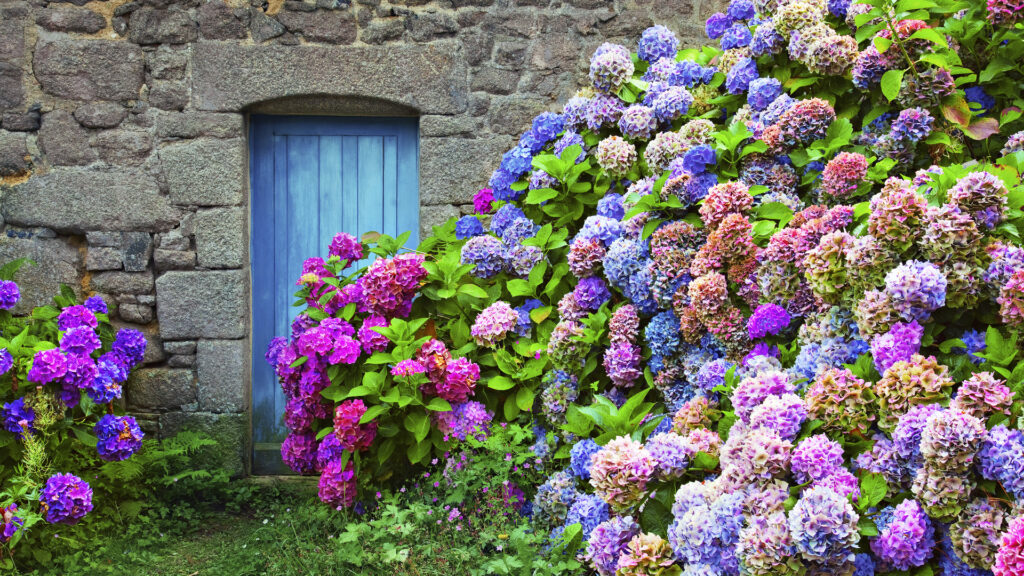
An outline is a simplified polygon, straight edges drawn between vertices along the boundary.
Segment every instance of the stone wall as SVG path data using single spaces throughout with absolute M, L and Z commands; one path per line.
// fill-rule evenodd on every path
M 695 44 L 717 0 L 354 0 L 5 0 L 0 2 L 0 261 L 28 255 L 39 264 L 20 273 L 25 308 L 48 301 L 58 283 L 67 283 L 84 295 L 99 293 L 114 307 L 113 321 L 145 330 L 151 340 L 144 365 L 127 385 L 125 401 L 149 432 L 165 436 L 190 425 L 224 438 L 220 462 L 240 473 L 247 458 L 249 387 L 248 185 L 246 112 L 411 115 L 420 116 L 420 209 L 423 230 L 468 210 L 471 194 L 485 183 L 492 169 L 538 111 L 558 108 L 577 88 L 592 50 L 606 39 L 632 44 L 652 22 L 668 24 L 687 44 Z

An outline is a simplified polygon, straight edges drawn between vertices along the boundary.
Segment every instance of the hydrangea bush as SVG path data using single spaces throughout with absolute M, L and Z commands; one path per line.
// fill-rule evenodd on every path
M 675 34 L 660 25 L 643 32 L 634 55 L 624 45 L 604 44 L 592 55 L 587 85 L 557 113 L 541 113 L 473 199 L 476 212 L 440 227 L 414 251 L 396 256 L 401 239 L 379 238 L 374 265 L 344 277 L 344 257 L 328 259 L 325 272 L 300 280 L 307 307 L 288 345 L 275 344 L 270 355 L 289 392 L 288 370 L 319 371 L 316 402 L 334 401 L 300 422 L 284 456 L 300 472 L 316 471 L 323 453 L 332 478 L 344 476 L 343 504 L 355 499 L 359 483 L 384 479 L 403 454 L 414 465 L 469 434 L 486 434 L 489 419 L 530 418 L 539 427 L 534 452 L 551 472 L 532 502 L 536 526 L 552 533 L 554 553 L 579 554 L 599 575 L 879 574 L 1024 574 L 1019 470 L 1024 459 L 1019 332 L 1024 324 L 1024 249 L 1022 243 L 1024 140 L 1021 100 L 1024 9 L 1012 2 L 785 0 L 735 0 L 707 21 L 707 35 L 719 45 L 680 50 Z M 302 352 L 307 333 L 346 321 L 336 334 L 359 332 L 365 354 L 339 368 L 338 337 L 312 355 Z M 380 313 L 375 267 L 411 267 Z M 381 348 L 369 352 L 364 343 L 380 336 Z
M 140 450 L 144 434 L 133 417 L 119 414 L 124 384 L 131 370 L 143 360 L 147 343 L 145 336 L 135 329 L 116 329 L 108 322 L 106 302 L 97 295 L 80 304 L 66 285 L 54 299 L 54 304 L 35 308 L 26 316 L 14 316 L 11 311 L 20 299 L 20 289 L 12 279 L 21 266 L 31 262 L 19 260 L 0 267 L 0 455 L 0 561 L 5 561 L 3 551 L 13 549 L 29 528 L 38 521 L 54 524 L 74 525 L 94 509 L 93 492 L 88 482 L 73 473 L 91 460 L 122 462 Z

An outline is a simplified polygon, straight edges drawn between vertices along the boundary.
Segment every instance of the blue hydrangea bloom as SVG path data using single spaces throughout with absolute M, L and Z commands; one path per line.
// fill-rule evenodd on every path
M 609 519 L 609 509 L 608 504 L 595 494 L 582 494 L 574 501 L 567 514 L 566 525 L 581 523 L 583 539 L 588 540 L 591 533 L 597 525 Z
M 749 20 L 755 16 L 755 8 L 754 3 L 750 0 L 732 0 L 729 4 L 727 10 L 727 14 L 732 18 L 736 20 Z
M 598 452 L 601 448 L 594 440 L 588 438 L 576 443 L 570 451 L 570 469 L 575 476 L 584 480 L 589 480 L 590 476 L 591 463 L 591 459 L 594 454 Z
M 522 146 L 517 146 L 504 154 L 501 161 L 500 166 L 505 171 L 518 177 L 530 171 L 532 164 L 532 154 L 530 150 Z
M 702 174 L 707 172 L 707 166 L 716 164 L 716 154 L 714 149 L 710 145 L 701 144 L 690 149 L 686 152 L 683 158 L 682 163 L 684 169 L 694 175 Z
M 705 84 L 711 81 L 716 70 L 714 67 L 705 67 L 695 62 L 688 60 L 678 63 L 678 75 L 679 85 L 690 88 L 698 84 Z
M 515 330 L 518 335 L 522 337 L 528 337 L 531 331 L 532 323 L 529 313 L 533 310 L 541 307 L 543 303 L 539 300 L 531 298 L 526 300 L 523 304 L 515 308 L 518 316 L 517 325 Z
M 0 375 L 7 373 L 13 366 L 13 358 L 9 351 L 5 348 L 0 351 Z
M 751 82 L 759 77 L 757 66 L 755 61 L 751 58 L 741 58 L 741 59 L 729 69 L 726 79 L 726 87 L 730 94 L 740 94 L 747 91 L 748 87 Z
M 972 109 L 976 110 L 987 111 L 992 109 L 995 105 L 995 99 L 986 92 L 982 86 L 972 86 L 965 89 L 966 98 L 969 103 L 973 104 Z
M 752 34 L 747 26 L 742 24 L 735 24 L 727 29 L 720 39 L 721 48 L 725 50 L 745 47 L 749 45 L 752 39 Z
M 513 224 L 517 219 L 526 219 L 525 213 L 519 208 L 511 204 L 506 204 L 497 210 L 497 212 L 492 216 L 490 226 L 493 233 L 498 236 L 502 236 L 506 228 Z
M 457 239 L 465 239 L 484 234 L 483 226 L 479 219 L 473 215 L 467 215 L 462 217 L 456 222 L 455 233 Z
M 674 354 L 680 345 L 680 325 L 678 317 L 670 310 L 665 310 L 655 315 L 645 329 L 645 336 L 646 342 L 652 353 L 661 356 L 670 356 Z
M 757 57 L 769 54 L 778 54 L 786 45 L 786 41 L 784 37 L 777 32 L 771 20 L 767 20 L 758 25 L 755 30 L 749 47 L 753 55 Z
M 845 20 L 850 6 L 853 0 L 828 0 L 827 4 L 829 12 L 836 17 Z
M 976 365 L 982 364 L 985 360 L 975 354 L 979 353 L 983 353 L 986 348 L 985 333 L 977 330 L 969 330 L 964 332 L 960 338 L 966 346 L 966 350 L 962 348 L 953 348 L 954 351 L 967 354 L 971 362 Z
M 734 22 L 733 19 L 726 14 L 722 13 L 716 13 L 707 19 L 705 27 L 707 36 L 713 40 L 719 39 Z
M 749 83 L 748 90 L 747 101 L 753 110 L 757 111 L 761 111 L 765 109 L 781 94 L 782 90 L 781 82 L 777 78 L 768 77 L 755 79 Z
M 642 60 L 649 62 L 655 62 L 662 58 L 674 58 L 680 44 L 678 38 L 666 27 L 662 25 L 655 25 L 644 30 L 638 43 L 638 57 Z
M 615 193 L 608 193 L 598 202 L 597 211 L 599 215 L 616 220 L 621 220 L 625 212 L 622 203 L 622 196 Z
M 535 136 L 538 141 L 542 142 L 542 145 L 553 141 L 564 128 L 565 124 L 564 117 L 560 114 L 549 112 L 543 112 L 534 119 L 531 127 L 531 131 Z
M 9 403 L 5 403 L 0 410 L 0 416 L 4 429 L 19 436 L 20 437 L 23 431 L 22 421 L 29 430 L 34 430 L 33 426 L 35 418 L 34 410 L 25 406 L 24 397 L 21 397 Z

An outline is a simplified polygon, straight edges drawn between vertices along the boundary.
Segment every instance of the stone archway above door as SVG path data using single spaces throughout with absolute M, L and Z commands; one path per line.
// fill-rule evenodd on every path
M 468 106 L 469 90 L 467 67 L 461 43 L 440 42 L 423 45 L 352 47 L 254 45 L 214 42 L 197 42 L 193 49 L 193 99 L 198 110 L 238 112 L 260 102 L 300 95 L 328 95 L 366 97 L 384 100 L 407 106 L 423 114 L 453 115 L 465 112 Z

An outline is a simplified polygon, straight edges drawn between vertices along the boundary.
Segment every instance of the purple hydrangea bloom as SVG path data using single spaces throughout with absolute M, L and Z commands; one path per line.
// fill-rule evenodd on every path
M 580 441 L 575 444 L 570 451 L 570 471 L 577 477 L 583 480 L 589 480 L 590 476 L 591 464 L 592 456 L 602 448 L 593 440 L 588 438 Z
M 1010 429 L 1001 423 L 990 430 L 978 453 L 978 469 L 984 478 L 1000 482 L 1007 491 L 1016 498 L 1024 497 L 1024 475 L 1020 474 L 1020 470 L 1024 469 L 1024 433 L 1016 429 Z
M 16 503 L 12 503 L 5 508 L 0 506 L 0 543 L 4 543 L 9 542 L 17 531 L 23 527 L 24 523 L 23 519 L 14 515 L 18 508 Z
M 457 239 L 467 239 L 484 234 L 483 225 L 477 217 L 472 215 L 467 215 L 462 217 L 456 222 L 455 233 Z
M 501 235 L 502 241 L 508 246 L 514 246 L 522 242 L 523 240 L 534 236 L 539 228 L 534 222 L 526 218 L 519 218 L 514 221 L 505 227 Z
M 505 204 L 492 216 L 490 225 L 491 231 L 497 236 L 502 236 L 505 230 L 517 220 L 522 219 L 526 219 L 525 213 L 519 208 L 512 204 Z
M 463 441 L 472 436 L 482 440 L 487 436 L 493 415 L 482 403 L 474 401 L 453 403 L 451 412 L 435 412 L 438 423 L 438 428 L 445 436 Z
M 755 17 L 755 6 L 752 0 L 731 0 L 727 9 L 727 14 L 732 18 L 736 20 L 749 20 Z
M 655 434 L 648 439 L 644 446 L 655 460 L 655 473 L 661 480 L 667 480 L 679 477 L 685 472 L 689 462 L 687 441 L 683 436 L 670 432 Z
M 98 372 L 98 368 L 95 361 L 89 355 L 79 354 L 70 354 L 66 356 L 67 364 L 67 370 L 64 377 L 64 382 L 76 390 L 87 390 L 93 386 Z
M 67 370 L 67 364 L 66 359 L 59 349 L 50 349 L 37 352 L 33 357 L 32 366 L 28 372 L 27 377 L 29 381 L 41 384 L 45 384 L 61 378 L 64 376 Z
M 609 246 L 623 235 L 623 224 L 616 219 L 600 215 L 595 215 L 587 218 L 584 223 L 576 238 L 599 239 L 605 246 Z
M 640 527 L 630 515 L 623 517 L 614 517 L 597 525 L 592 532 L 588 541 L 586 557 L 600 576 L 614 576 L 620 556 L 626 551 L 629 541 L 641 531 Z
M 755 30 L 749 47 L 753 55 L 757 57 L 769 54 L 778 54 L 786 45 L 786 41 L 784 37 L 778 33 L 771 21 L 768 20 L 758 25 Z
M 708 504 L 697 504 L 691 507 L 681 515 L 676 515 L 668 530 L 668 540 L 677 557 L 691 564 L 708 564 L 726 574 L 737 574 L 739 566 L 736 549 L 740 531 L 744 523 L 743 506 L 746 495 L 743 491 L 725 494 Z
M 926 109 L 920 108 L 910 108 L 901 111 L 896 119 L 892 123 L 891 128 L 893 135 L 898 139 L 904 139 L 913 142 L 917 142 L 924 139 L 931 133 L 934 119 Z
M 752 35 L 749 28 L 745 25 L 737 23 L 727 29 L 723 34 L 719 41 L 722 49 L 726 50 L 747 47 L 752 39 Z
M 747 323 L 748 334 L 751 339 L 755 339 L 764 338 L 765 336 L 777 334 L 788 326 L 791 320 L 789 313 L 782 307 L 771 303 L 760 305 L 754 312 L 749 319 Z
M 86 309 L 96 314 L 104 314 L 108 313 L 108 308 L 106 303 L 100 295 L 94 295 L 85 300 L 84 305 Z
M 73 474 L 56 474 L 48 478 L 40 493 L 40 500 L 41 510 L 47 522 L 74 525 L 92 510 L 92 488 L 84 481 Z
M 750 83 L 758 78 L 759 75 L 756 63 L 752 58 L 746 57 L 741 59 L 730 68 L 727 74 L 726 81 L 726 87 L 730 94 L 740 94 L 747 91 Z
M 98 421 L 94 428 L 98 438 L 97 448 L 101 459 L 107 461 L 120 461 L 129 458 L 142 447 L 142 440 L 144 435 L 134 418 L 130 416 L 117 416 L 108 413 Z
M 690 89 L 697 84 L 706 84 L 711 81 L 717 69 L 714 67 L 705 67 L 693 61 L 688 60 L 678 63 L 678 72 L 679 84 Z
M 128 369 L 138 364 L 142 361 L 145 354 L 147 343 L 145 336 L 141 331 L 130 329 L 121 329 L 117 333 L 111 350 L 121 361 Z
M 947 284 L 946 277 L 938 267 L 931 263 L 911 260 L 889 271 L 885 278 L 885 291 L 891 299 L 893 309 L 906 321 L 926 321 L 932 312 L 945 305 Z
M 80 326 L 87 326 L 91 328 L 97 327 L 98 321 L 92 311 L 82 305 L 74 305 L 63 309 L 57 318 L 58 328 L 62 331 L 66 331 L 72 328 Z
M 907 361 L 920 350 L 921 340 L 925 329 L 915 321 L 907 323 L 896 322 L 886 334 L 880 335 L 874 338 L 871 343 L 871 351 L 875 366 L 880 374 L 884 374 L 886 370 L 898 361 Z
M 649 62 L 655 62 L 663 58 L 674 58 L 679 47 L 679 40 L 668 28 L 662 25 L 655 25 L 644 30 L 638 43 L 638 47 L 637 51 L 639 59 Z
M 489 235 L 481 235 L 469 239 L 463 246 L 461 250 L 461 263 L 476 265 L 472 273 L 480 278 L 490 278 L 504 271 L 506 266 L 505 253 L 505 246 L 499 239 Z
M 288 346 L 288 340 L 284 337 L 273 337 L 268 345 L 265 355 L 265 361 L 272 367 L 276 368 L 281 351 Z
M 861 538 L 858 529 L 859 517 L 846 497 L 840 495 L 830 488 L 820 486 L 810 488 L 806 490 L 789 514 L 789 528 L 797 552 L 806 560 L 822 565 L 840 565 L 846 562 L 853 553 L 853 548 Z
M 0 375 L 5 374 L 10 370 L 13 366 L 14 361 L 12 356 L 8 350 L 5 348 L 0 350 Z
M 611 294 L 602 278 L 595 276 L 580 279 L 573 291 L 576 301 L 581 307 L 587 310 L 594 311 L 598 310 L 602 305 L 610 299 Z
M 24 397 L 21 397 L 9 403 L 5 403 L 0 410 L 0 418 L 2 418 L 4 429 L 19 436 L 20 437 L 25 429 L 34 430 L 33 426 L 35 418 L 35 414 L 31 407 L 25 407 Z
M 706 33 L 709 38 L 713 40 L 721 38 L 725 33 L 734 23 L 733 19 L 725 13 L 716 13 L 707 19 L 706 24 Z
M 281 455 L 284 462 L 290 469 L 301 475 L 309 474 L 315 471 L 316 464 L 317 444 L 313 432 L 305 433 L 290 433 L 281 444 Z
M 693 102 L 693 96 L 684 86 L 670 86 L 656 96 L 650 104 L 653 109 L 655 117 L 662 122 L 670 122 L 686 114 L 689 110 Z
M 329 432 L 320 442 L 316 451 L 316 469 L 321 470 L 326 467 L 330 461 L 341 458 L 344 449 L 334 432 Z
M 883 515 L 878 525 L 879 536 L 870 541 L 870 547 L 880 562 L 880 568 L 887 570 L 893 569 L 902 571 L 921 566 L 933 556 L 935 544 L 933 525 L 919 504 L 913 498 L 903 501 L 892 510 L 891 516 Z
M 840 19 L 845 20 L 847 16 L 848 10 L 853 0 L 828 0 L 827 6 L 830 13 L 834 16 Z M 862 576 L 859 572 L 856 576 Z M 873 563 L 871 573 L 873 574 Z
M 750 82 L 748 89 L 747 101 L 753 110 L 758 111 L 765 110 L 782 92 L 781 82 L 778 79 L 770 77 L 758 78 Z
M 733 365 L 727 360 L 723 358 L 718 358 L 702 365 L 696 374 L 695 383 L 696 387 L 706 394 L 710 394 L 713 388 L 725 384 L 725 376 L 728 371 Z
M 843 465 L 843 449 L 841 445 L 822 434 L 816 434 L 803 440 L 794 448 L 791 459 L 791 467 L 797 481 L 801 484 L 822 479 L 835 473 Z
M 102 346 L 99 338 L 93 329 L 85 326 L 79 326 L 66 331 L 60 342 L 60 349 L 68 354 L 73 354 L 88 355 Z
M 0 309 L 9 310 L 15 306 L 20 298 L 20 292 L 19 288 L 15 282 L 6 280 L 0 280 Z

